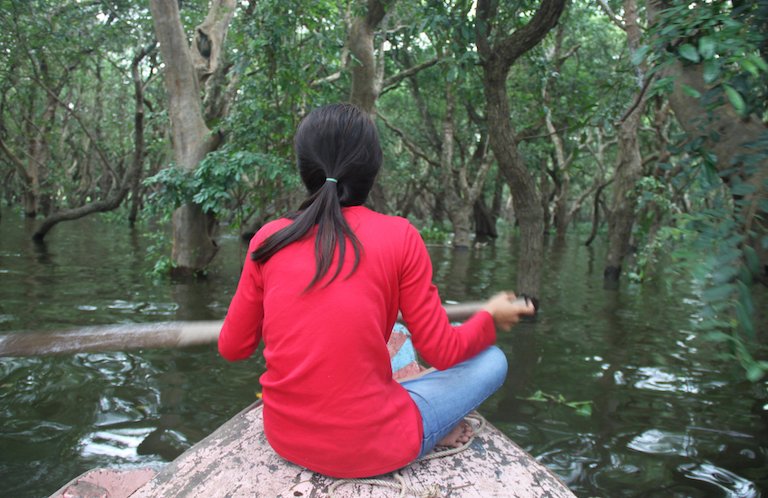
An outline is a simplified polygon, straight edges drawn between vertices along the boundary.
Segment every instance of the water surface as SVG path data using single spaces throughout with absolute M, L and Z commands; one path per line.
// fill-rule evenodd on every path
M 602 248 L 585 248 L 574 235 L 564 248 L 547 247 L 541 314 L 536 322 L 522 324 L 499 340 L 511 363 L 507 383 L 480 409 L 489 420 L 556 473 L 580 496 L 629 497 L 757 497 L 768 491 L 768 401 L 765 383 L 750 384 L 715 344 L 701 340 L 694 330 L 699 304 L 686 281 L 675 279 L 642 286 L 624 283 L 618 291 L 602 290 Z M 180 350 L 149 350 L 0 360 L 0 496 L 27 497 L 47 496 L 76 475 L 96 466 L 162 465 L 196 442 L 255 399 L 263 363 L 258 357 L 236 364 L 225 363 L 212 346 Z M 121 223 L 94 218 L 63 224 L 51 231 L 44 248 L 31 243 L 31 231 L 24 221 L 6 212 L 0 222 L 0 331 L 47 330 L 102 324 L 222 318 L 235 287 L 246 249 L 234 235 L 220 238 L 221 250 L 206 280 L 176 281 L 149 276 L 154 261 L 146 249 L 153 241 Z M 437 282 L 444 300 L 476 300 L 515 284 L 514 244 L 502 239 L 496 246 L 460 253 L 442 247 L 430 247 Z M 591 414 L 565 403 L 591 400 Z M 756 306 L 768 305 L 764 295 Z

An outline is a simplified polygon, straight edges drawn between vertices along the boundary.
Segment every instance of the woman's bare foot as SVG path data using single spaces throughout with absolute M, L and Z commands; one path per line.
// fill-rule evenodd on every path
M 460 447 L 468 442 L 474 434 L 471 424 L 464 420 L 463 420 L 453 428 L 451 432 L 440 441 L 436 446 L 454 448 Z

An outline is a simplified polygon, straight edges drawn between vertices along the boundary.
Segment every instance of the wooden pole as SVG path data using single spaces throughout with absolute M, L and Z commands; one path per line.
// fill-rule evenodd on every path
M 62 331 L 42 332 L 18 332 L 0 335 L 0 357 L 68 354 L 84 352 L 117 351 L 132 349 L 180 348 L 217 342 L 222 321 L 189 321 L 179 322 L 138 323 L 116 325 L 96 326 Z M 450 321 L 463 321 L 479 310 L 482 305 L 481 301 L 444 305 Z

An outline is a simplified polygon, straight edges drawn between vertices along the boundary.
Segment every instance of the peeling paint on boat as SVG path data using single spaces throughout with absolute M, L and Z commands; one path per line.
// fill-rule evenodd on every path
M 119 470 L 95 469 L 75 479 L 50 498 L 106 498 L 235 497 L 264 498 L 329 497 L 337 480 L 314 473 L 284 460 L 270 446 L 263 431 L 263 405 L 260 400 L 238 414 L 213 433 L 157 472 L 151 469 Z M 556 475 L 523 450 L 497 429 L 480 417 L 481 423 L 470 445 L 460 453 L 416 462 L 393 473 L 376 478 L 390 484 L 404 486 L 408 492 L 402 495 L 462 498 L 571 498 L 575 497 Z M 422 370 L 405 327 L 395 327 L 388 342 L 388 347 L 393 363 L 393 378 L 400 379 L 417 374 Z M 332 495 L 340 498 L 355 497 L 385 498 L 400 495 L 399 491 L 390 487 L 346 481 Z

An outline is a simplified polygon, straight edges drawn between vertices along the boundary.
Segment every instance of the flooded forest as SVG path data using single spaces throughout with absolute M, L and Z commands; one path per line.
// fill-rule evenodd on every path
M 479 409 L 491 423 L 558 475 L 577 496 L 701 496 L 758 497 L 768 494 L 768 57 L 768 3 L 764 0 L 431 0 L 412 2 L 392 0 L 147 0 L 0 0 L 0 354 L 3 337 L 100 325 L 222 319 L 237 282 L 250 238 L 264 223 L 297 210 L 306 196 L 295 166 L 292 135 L 310 110 L 328 103 L 351 102 L 372 116 L 381 137 L 384 164 L 366 205 L 377 212 L 409 218 L 427 243 L 441 297 L 448 302 L 476 301 L 504 288 L 539 298 L 542 313 L 498 341 L 511 363 L 506 384 Z M 177 456 L 253 401 L 264 364 L 260 357 L 232 366 L 217 357 L 213 345 L 188 348 L 11 355 L 0 357 L 0 496 L 47 496 L 88 468 L 164 464 Z

